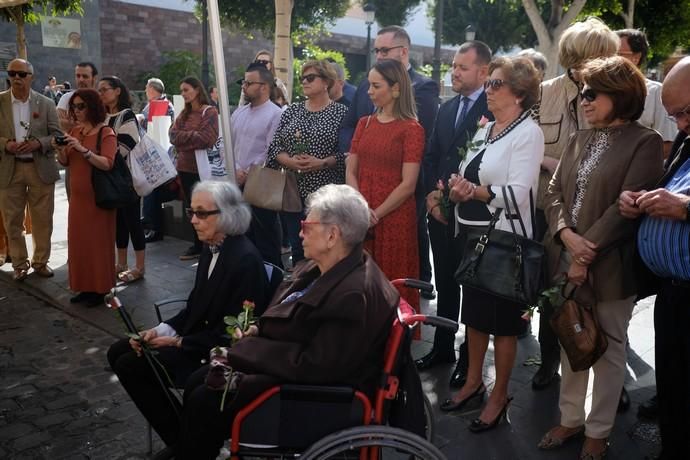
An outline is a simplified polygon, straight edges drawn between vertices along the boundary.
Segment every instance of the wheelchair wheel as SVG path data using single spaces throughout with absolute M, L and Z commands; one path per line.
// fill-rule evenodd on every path
M 427 441 L 433 443 L 435 435 L 435 421 L 431 402 L 427 396 L 428 395 L 424 395 L 424 405 L 425 427 L 425 437 Z
M 385 460 L 447 460 L 444 454 L 436 447 L 428 441 L 410 432 L 397 428 L 387 426 L 374 425 L 370 426 L 362 426 L 346 429 L 328 436 L 316 442 L 303 454 L 300 460 L 320 460 L 331 459 L 344 460 L 359 459 L 359 449 L 365 447 L 373 447 L 378 449 L 378 460 Z

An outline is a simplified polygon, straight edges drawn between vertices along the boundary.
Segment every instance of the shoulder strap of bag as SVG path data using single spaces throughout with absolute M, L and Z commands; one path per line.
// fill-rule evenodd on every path
M 514 211 L 515 215 L 517 215 L 520 226 L 523 234 L 525 238 L 529 238 L 526 231 L 526 228 L 516 201 L 515 195 L 512 186 L 507 186 L 508 189 L 511 196 L 511 199 L 514 207 Z M 531 196 L 531 191 L 530 193 L 530 198 Z
M 501 186 L 501 190 L 503 197 L 505 205 L 506 213 L 506 217 L 511 227 L 513 234 L 517 234 L 515 226 L 513 218 L 512 220 L 513 215 L 513 211 L 511 208 L 511 203 L 508 199 L 506 192 L 506 188 L 511 186 Z M 512 192 L 512 187 L 511 190 Z
M 97 136 L 96 151 L 94 152 L 96 155 L 100 155 L 100 150 L 102 139 L 102 133 L 103 129 L 107 126 L 101 126 L 99 129 Z

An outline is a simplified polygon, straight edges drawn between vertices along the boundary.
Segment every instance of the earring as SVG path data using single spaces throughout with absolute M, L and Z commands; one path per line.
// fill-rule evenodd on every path
M 519 105 L 519 101 L 517 98 L 515 101 L 515 105 Z
M 392 92 L 392 96 L 395 100 L 396 99 L 400 96 L 400 92 L 397 90 L 393 90 Z

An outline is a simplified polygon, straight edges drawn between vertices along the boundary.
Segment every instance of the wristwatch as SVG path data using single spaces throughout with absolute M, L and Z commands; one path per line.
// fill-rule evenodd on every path
M 489 197 L 487 201 L 485 202 L 488 204 L 490 204 L 496 196 L 496 195 L 492 190 L 491 185 L 488 185 L 486 188 L 489 195 Z

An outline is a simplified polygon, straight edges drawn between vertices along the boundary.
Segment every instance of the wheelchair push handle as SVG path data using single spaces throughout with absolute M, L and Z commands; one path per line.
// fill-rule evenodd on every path
M 407 287 L 424 291 L 434 291 L 434 286 L 430 283 L 415 279 L 406 278 L 402 279 L 397 279 L 390 282 L 396 287 Z
M 452 331 L 453 332 L 457 332 L 459 328 L 458 323 L 452 320 L 445 318 L 437 316 L 426 316 L 423 322 L 425 324 L 431 325 L 440 328 Z

